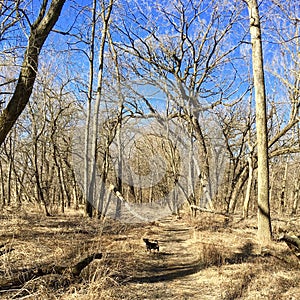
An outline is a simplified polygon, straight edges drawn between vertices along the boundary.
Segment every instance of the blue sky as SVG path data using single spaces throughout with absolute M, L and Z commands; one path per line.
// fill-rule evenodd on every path
M 135 33 L 144 38 L 150 33 L 146 30 L 154 29 L 160 37 L 164 35 L 169 36 L 178 34 L 173 26 L 167 26 L 171 21 L 180 22 L 176 9 L 172 8 L 169 1 L 153 1 L 146 0 L 133 2 L 119 1 L 126 8 L 121 11 L 116 7 L 113 13 L 113 21 L 121 21 L 123 17 L 129 17 L 125 20 L 125 24 L 132 28 Z M 66 70 L 70 73 L 79 73 L 85 81 L 88 76 L 88 63 L 87 58 L 81 50 L 88 50 L 87 45 L 83 42 L 75 41 L 74 37 L 70 36 L 60 35 L 54 32 L 49 37 L 45 45 L 41 59 L 45 61 L 53 59 L 54 55 L 57 59 L 57 66 L 63 66 L 62 75 L 64 75 Z M 84 40 L 88 37 L 90 32 L 89 17 L 90 12 L 82 9 L 84 6 L 91 7 L 93 1 L 67 1 L 64 7 L 60 18 L 55 27 L 58 30 L 64 31 L 68 30 L 73 26 L 70 33 L 74 35 L 81 36 Z M 283 25 L 283 21 L 273 12 L 276 20 L 267 19 L 265 15 L 266 11 L 270 5 L 270 1 L 264 1 L 261 7 L 263 18 L 263 31 L 267 90 L 268 94 L 274 95 L 273 86 L 279 87 L 275 98 L 280 98 L 285 96 L 284 89 L 281 84 L 267 69 L 277 59 L 281 64 L 284 58 L 280 56 L 278 45 L 269 43 L 272 36 L 266 34 L 271 20 L 273 23 L 278 22 Z M 251 55 L 250 44 L 243 44 L 236 49 L 232 56 L 235 60 L 227 64 L 217 70 L 206 83 L 206 88 L 209 89 L 219 81 L 226 80 L 233 76 L 235 71 L 238 70 L 235 85 L 230 89 L 233 91 L 239 83 L 240 77 L 245 75 L 249 71 Z M 16 57 L 24 53 L 24 47 L 26 44 L 26 37 L 24 33 L 28 28 L 24 20 L 23 28 L 17 27 L 12 37 L 11 35 L 8 40 L 0 42 L 0 50 L 9 47 L 13 48 L 17 45 L 20 48 L 15 49 Z M 234 24 L 231 32 L 228 36 L 229 43 L 235 43 L 239 41 L 247 30 L 248 22 L 247 18 L 248 14 L 246 5 L 242 11 L 241 15 L 237 24 Z M 201 30 L 198 25 L 202 22 L 204 30 L 208 23 L 211 13 L 211 9 L 207 6 L 200 19 L 195 21 L 187 31 L 194 39 L 195 44 L 197 43 L 200 48 L 201 42 L 194 37 L 199 31 L 201 39 Z M 41 1 L 34 0 L 27 6 L 23 8 L 29 12 L 28 16 L 31 21 L 36 17 Z M 227 4 L 228 11 L 222 11 L 221 14 L 220 22 L 225 22 L 229 15 L 232 8 Z M 113 32 L 113 36 L 116 41 L 126 41 L 123 36 L 116 34 L 116 29 L 112 26 Z M 150 97 L 156 104 L 160 99 L 163 99 L 162 94 Z M 187 19 L 190 18 L 194 8 L 190 7 L 186 12 Z M 246 82 L 237 93 L 234 97 L 241 95 L 246 87 Z M 203 1 L 202 10 L 213 1 Z M 285 70 L 282 66 L 279 66 L 277 71 L 284 75 Z M 169 20 L 161 12 L 165 10 L 170 13 Z M 97 29 L 97 38 L 100 39 L 100 28 Z M 147 93 L 151 92 L 151 87 L 146 85 Z M 74 48 L 71 53 L 66 53 L 70 48 Z M 245 39 L 249 41 L 250 37 L 248 33 Z M 188 63 L 188 61 L 184 61 L 183 67 Z M 142 29 L 141 24 L 145 25 L 145 29 Z M 29 14 L 33 10 L 36 14 Z M 15 39 L 16 34 L 21 37 Z M 176 42 L 173 50 L 176 51 Z M 139 23 L 135 23 L 135 17 Z M 203 96 L 205 96 L 204 88 L 203 91 Z M 295 8 L 297 11 L 297 6 L 295 3 Z M 150 18 L 155 20 L 150 22 Z M 225 42 L 223 47 L 227 47 Z

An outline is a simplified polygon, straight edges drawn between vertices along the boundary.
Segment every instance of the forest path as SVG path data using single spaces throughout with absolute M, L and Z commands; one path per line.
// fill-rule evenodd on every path
M 200 257 L 201 252 L 194 243 L 194 228 L 182 221 L 170 216 L 160 221 L 158 226 L 154 227 L 150 227 L 145 236 L 151 239 L 159 241 L 160 252 L 153 251 L 150 253 L 145 251 L 137 255 L 136 258 L 138 260 L 134 274 L 128 281 L 126 286 L 130 291 L 131 299 L 197 299 L 196 295 L 201 292 L 196 280 L 197 274 L 203 267 Z

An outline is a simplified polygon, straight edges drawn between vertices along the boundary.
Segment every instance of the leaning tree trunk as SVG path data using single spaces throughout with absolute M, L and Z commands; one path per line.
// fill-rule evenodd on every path
M 250 30 L 252 46 L 252 60 L 256 107 L 256 117 L 257 139 L 258 171 L 258 238 L 262 245 L 267 244 L 271 239 L 271 226 L 269 200 L 269 177 L 268 154 L 267 125 L 266 110 L 266 105 L 265 84 L 263 68 L 263 59 L 262 48 L 261 33 L 260 20 L 257 0 L 247 0 L 250 20 Z
M 211 189 L 209 180 L 210 174 L 208 151 L 204 136 L 198 120 L 199 120 L 198 116 L 192 116 L 191 121 L 196 138 L 199 143 L 198 146 L 199 144 L 200 154 L 199 152 L 200 163 L 199 178 L 201 183 L 202 189 L 206 203 L 208 209 L 213 210 L 214 210 L 214 207 L 211 196 Z
M 38 57 L 45 41 L 60 15 L 63 6 L 66 0 L 53 0 L 50 5 L 47 13 L 46 14 L 47 5 L 47 1 L 43 1 L 39 14 L 36 20 L 32 25 L 28 42 L 17 84 L 13 94 L 6 108 L 2 112 L 0 116 L 0 146 L 3 143 L 7 135 L 26 106 L 31 95 L 38 69 Z
M 233 188 L 231 186 L 230 188 L 232 189 L 231 194 L 229 199 L 228 210 L 228 211 L 231 215 L 235 211 L 239 195 L 243 188 L 249 176 L 248 165 L 244 165 L 246 166 L 243 166 L 237 177 L 235 176 L 237 179 L 235 184 Z

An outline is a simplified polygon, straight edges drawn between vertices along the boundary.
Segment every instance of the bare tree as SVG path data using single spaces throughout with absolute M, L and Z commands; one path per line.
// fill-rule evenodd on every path
M 170 100 L 167 119 L 182 119 L 184 123 L 193 128 L 193 135 L 198 144 L 200 164 L 199 178 L 207 206 L 212 208 L 213 204 L 211 195 L 210 176 L 210 154 L 208 130 L 202 121 L 206 112 L 226 101 L 235 94 L 236 84 L 236 69 L 231 70 L 231 75 L 221 79 L 222 69 L 227 69 L 230 55 L 234 52 L 240 43 L 230 43 L 229 38 L 232 27 L 239 15 L 239 8 L 228 11 L 228 18 L 223 19 L 224 14 L 219 13 L 227 6 L 216 2 L 194 1 L 173 1 L 165 8 L 157 2 L 153 3 L 157 14 L 153 14 L 152 8 L 133 4 L 136 9 L 124 8 L 124 18 L 129 18 L 130 22 L 121 21 L 114 25 L 120 34 L 121 42 L 116 43 L 117 47 L 126 54 L 128 68 L 132 70 L 130 73 L 146 86 L 153 86 L 164 93 L 165 97 Z M 142 106 L 147 107 L 148 116 L 157 117 L 161 114 L 146 97 L 141 97 L 144 102 Z M 140 105 L 131 106 L 136 110 Z M 141 108 L 139 113 L 146 115 Z M 146 10 L 149 12 L 146 19 Z M 156 26 L 160 23 L 164 25 Z M 208 9 L 211 13 L 207 13 Z
M 23 62 L 15 89 L 11 98 L 7 106 L 2 112 L 0 116 L 0 145 L 2 144 L 10 130 L 24 109 L 30 98 L 35 80 L 38 70 L 38 60 L 41 49 L 49 34 L 59 17 L 64 4 L 66 0 L 53 0 L 48 7 L 48 0 L 44 0 L 41 6 L 38 16 L 33 24 L 29 23 L 30 29 L 30 34 L 28 40 L 28 44 L 24 56 Z M 23 14 L 22 10 L 18 12 Z M 17 6 L 15 10 L 19 10 Z M 28 17 L 26 20 L 30 22 Z
M 102 25 L 100 45 L 98 57 L 99 57 L 99 63 L 97 83 L 97 89 L 95 102 L 94 106 L 92 119 L 91 138 L 91 163 L 90 168 L 87 169 L 88 172 L 91 172 L 91 176 L 89 182 L 89 186 L 88 199 L 85 200 L 90 202 L 97 206 L 97 202 L 102 199 L 95 199 L 96 181 L 95 183 L 97 169 L 96 171 L 97 148 L 98 144 L 99 115 L 100 105 L 102 97 L 104 67 L 105 47 L 107 40 L 108 33 L 111 14 L 114 2 L 114 0 L 110 0 L 108 4 L 104 1 L 101 1 L 101 13 Z M 91 216 L 90 210 L 87 215 Z
M 84 174 L 84 194 L 86 203 L 85 204 L 85 215 L 91 218 L 93 213 L 93 207 L 91 201 L 90 201 L 92 196 L 90 188 L 91 176 L 89 159 L 90 155 L 90 145 L 91 123 L 91 115 L 93 92 L 94 75 L 95 53 L 95 35 L 96 27 L 97 5 L 97 0 L 93 0 L 92 12 L 92 16 L 91 33 L 89 47 L 90 48 L 88 57 L 89 61 L 89 78 L 87 98 L 86 118 L 85 133 L 85 141 Z
M 258 166 L 258 238 L 262 244 L 267 244 L 271 239 L 271 224 L 269 198 L 269 177 L 268 154 L 267 120 L 266 109 L 266 99 L 263 60 L 261 33 L 260 19 L 257 0 L 247 0 L 250 20 L 250 30 L 252 46 L 252 60 L 256 107 L 257 144 Z

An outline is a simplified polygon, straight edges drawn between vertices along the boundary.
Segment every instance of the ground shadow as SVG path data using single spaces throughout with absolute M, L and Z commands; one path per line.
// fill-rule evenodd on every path
M 239 253 L 235 253 L 231 256 L 223 259 L 223 262 L 218 261 L 212 262 L 208 265 L 200 260 L 194 261 L 185 265 L 181 264 L 167 265 L 163 266 L 151 265 L 144 265 L 144 269 L 139 271 L 141 271 L 141 275 L 130 278 L 127 282 L 134 283 L 147 283 L 164 282 L 171 281 L 175 279 L 182 278 L 186 276 L 194 274 L 206 268 L 210 267 L 214 265 L 219 266 L 223 264 L 239 264 L 247 261 L 254 258 L 257 258 L 257 254 L 253 253 L 254 248 L 254 244 L 249 242 L 242 246 Z M 159 253 L 157 257 L 158 258 L 163 253 Z
M 197 273 L 198 272 L 202 269 L 203 269 L 203 264 L 198 261 L 189 264 L 183 265 L 173 265 L 165 267 L 157 267 L 153 266 L 144 270 L 148 275 L 145 275 L 133 277 L 128 280 L 129 283 L 146 283 L 165 282 L 172 281 L 172 280 L 180 278 Z
M 254 244 L 250 242 L 248 242 L 240 248 L 239 247 L 240 251 L 239 253 L 234 253 L 231 257 L 225 258 L 225 260 L 224 262 L 228 264 L 237 264 L 245 262 L 249 260 L 257 257 L 257 254 L 253 254 Z

